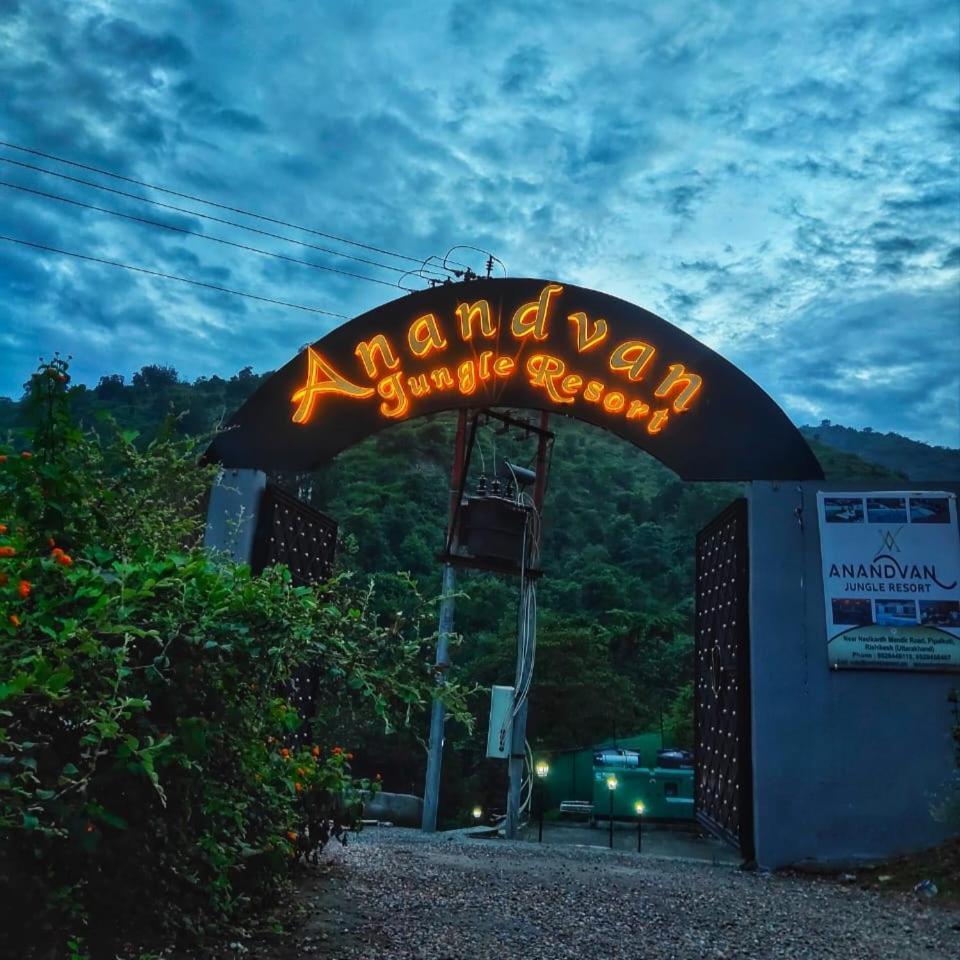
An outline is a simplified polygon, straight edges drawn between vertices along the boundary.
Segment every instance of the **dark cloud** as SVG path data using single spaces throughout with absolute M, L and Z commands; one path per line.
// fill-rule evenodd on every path
M 776 7 L 742 2 L 666 5 L 487 2 L 306 5 L 171 1 L 146 7 L 104 0 L 95 4 L 0 0 L 0 52 L 4 65 L 0 137 L 178 190 L 421 258 L 464 242 L 496 251 L 515 275 L 550 275 L 604 289 L 655 310 L 743 364 L 797 419 L 825 416 L 956 443 L 957 372 L 944 362 L 960 335 L 957 50 L 955 5 L 937 0 L 894 0 L 875 9 L 845 0 Z M 189 376 L 230 374 L 239 367 L 274 368 L 335 321 L 0 243 L 0 339 L 5 357 L 0 393 L 18 393 L 39 352 L 73 351 L 81 380 L 168 362 Z M 388 286 L 370 284 L 0 188 L 0 234 L 353 315 L 402 292 L 394 284 L 413 261 L 341 246 L 397 269 L 362 264 L 0 163 L 0 179 L 378 278 Z M 908 376 L 887 377 L 904 327 L 912 330 Z M 831 349 L 858 362 L 863 379 L 849 389 Z M 276 223 L 270 231 L 322 246 L 338 244 Z M 127 191 L 193 209 L 196 204 L 125 183 Z M 926 362 L 937 386 L 909 391 Z M 200 211 L 244 222 L 243 215 L 199 206 Z M 921 343 L 938 343 L 927 361 Z M 36 164 L 78 175 L 48 160 Z

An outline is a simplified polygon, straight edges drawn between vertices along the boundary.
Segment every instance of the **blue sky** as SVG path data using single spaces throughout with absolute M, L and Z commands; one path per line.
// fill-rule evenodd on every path
M 0 0 L 0 138 L 421 258 L 463 242 L 495 251 L 514 276 L 544 276 L 602 289 L 659 313 L 740 365 L 800 423 L 822 420 L 895 431 L 933 443 L 960 446 L 960 243 L 958 6 L 956 2 L 814 3 L 678 2 L 232 3 Z M 152 363 L 173 364 L 185 377 L 275 368 L 339 320 L 248 301 L 0 242 L 0 394 L 16 396 L 40 353 L 69 352 L 82 382 Z M 395 296 L 398 291 L 167 232 L 0 187 L 0 234 L 352 315 Z M 379 277 L 391 285 L 398 275 L 124 199 L 1 162 L 0 179 Z M 108 180 L 1 148 L 0 155 L 110 184 Z

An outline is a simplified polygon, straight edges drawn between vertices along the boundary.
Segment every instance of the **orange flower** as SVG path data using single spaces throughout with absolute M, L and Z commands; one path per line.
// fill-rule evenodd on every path
M 337 756 L 343 753 L 342 748 L 338 747 L 340 746 L 335 746 L 332 750 L 332 755 Z
M 5 534 L 8 532 L 8 527 L 4 524 L 0 524 L 0 535 Z
M 14 547 L 10 546 L 0 546 L 0 557 L 11 557 L 15 555 L 16 551 Z
M 3 454 L 0 454 L 0 463 L 5 463 L 7 460 L 7 455 Z
M 53 547 L 51 553 L 54 558 L 58 558 L 64 554 L 64 550 L 59 547 Z
M 298 834 L 293 830 L 287 832 L 286 836 L 291 842 L 295 842 L 298 838 Z
M 63 566 L 69 566 L 73 564 L 73 559 L 67 554 L 61 552 L 56 558 L 57 563 Z
M 6 586 L 8 582 L 8 575 L 5 573 L 0 573 L 0 586 Z
M 303 767 L 299 767 L 298 766 L 297 771 L 298 776 L 302 777 L 306 776 L 306 771 Z
M 288 748 L 281 748 L 280 755 L 285 759 L 289 758 L 290 752 Z
M 352 753 L 347 753 L 346 755 L 346 759 L 352 761 L 354 758 L 354 754 Z
M 320 748 L 316 745 L 312 747 L 311 753 L 314 758 L 318 758 L 320 755 Z
M 88 834 L 94 832 L 95 828 L 92 822 L 88 821 L 85 826 L 85 830 Z
M 32 458 L 32 453 L 29 451 L 24 451 L 20 454 L 23 459 L 28 459 Z
M 19 617 L 15 614 L 11 614 L 9 617 L 10 622 L 14 627 L 18 627 L 21 625 L 21 621 Z
M 375 776 L 375 778 L 377 781 L 381 781 L 382 779 L 382 775 L 379 773 L 378 772 Z
M 302 792 L 303 788 L 303 784 L 298 781 L 294 783 L 295 790 L 298 794 Z
M 48 538 L 48 546 L 52 548 L 56 547 L 55 546 L 55 541 L 53 537 L 49 537 L 51 538 Z
M 32 588 L 29 581 L 21 579 L 18 586 L 18 591 L 19 595 L 22 599 L 26 599 L 30 594 Z

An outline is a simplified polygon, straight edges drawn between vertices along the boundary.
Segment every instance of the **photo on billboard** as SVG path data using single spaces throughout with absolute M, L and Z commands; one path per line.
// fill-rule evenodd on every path
M 867 517 L 869 523 L 907 523 L 907 506 L 905 498 L 867 498 Z
M 824 500 L 824 512 L 827 523 L 864 523 L 864 513 L 863 498 L 830 497 Z
M 927 523 L 946 524 L 950 522 L 949 500 L 945 498 L 910 498 L 910 523 Z

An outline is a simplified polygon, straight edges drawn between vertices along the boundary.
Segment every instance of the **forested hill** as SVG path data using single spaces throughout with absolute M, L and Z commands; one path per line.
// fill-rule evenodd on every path
M 808 440 L 855 456 L 865 461 L 882 466 L 915 481 L 931 480 L 931 481 L 960 479 L 960 449 L 929 445 L 894 433 L 880 433 L 868 428 L 858 430 L 823 420 L 819 426 L 804 426 L 799 428 Z
M 531 694 L 531 740 L 544 746 L 569 748 L 656 727 L 662 713 L 668 738 L 689 743 L 691 710 L 693 545 L 696 532 L 743 489 L 737 484 L 684 484 L 658 462 L 604 431 L 555 416 L 556 439 L 544 512 L 543 577 L 538 590 L 539 616 L 536 683 Z M 314 476 L 283 479 L 339 522 L 347 544 L 341 563 L 378 577 L 384 602 L 401 589 L 395 573 L 408 570 L 429 597 L 440 588 L 436 554 L 442 545 L 447 510 L 454 417 L 440 414 L 395 426 L 346 451 Z M 96 426 L 100 411 L 111 413 L 122 426 L 148 438 L 170 411 L 179 414 L 178 430 L 198 434 L 227 417 L 261 381 L 248 369 L 227 380 L 215 376 L 184 384 L 170 368 L 145 367 L 126 384 L 120 376 L 103 378 L 97 388 L 74 387 L 70 393 L 74 411 L 87 425 Z M 455 625 L 465 640 L 454 656 L 458 667 L 485 689 L 494 683 L 512 683 L 516 616 L 516 584 L 502 577 L 474 573 L 460 577 Z M 829 478 L 849 480 L 897 480 L 897 473 L 829 443 L 840 428 L 819 429 L 810 440 Z M 481 430 L 471 473 L 471 490 L 482 469 L 492 478 L 494 461 L 529 462 L 533 445 L 490 427 Z M 909 475 L 960 476 L 956 451 L 943 451 L 897 437 L 910 447 Z M 467 781 L 480 766 L 475 737 L 450 733 L 460 748 L 457 761 L 445 762 L 445 775 Z M 17 402 L 0 402 L 0 431 L 21 429 L 23 412 Z M 410 776 L 409 789 L 418 789 L 419 766 L 398 758 L 394 779 Z M 484 696 L 477 695 L 476 714 L 485 714 Z

